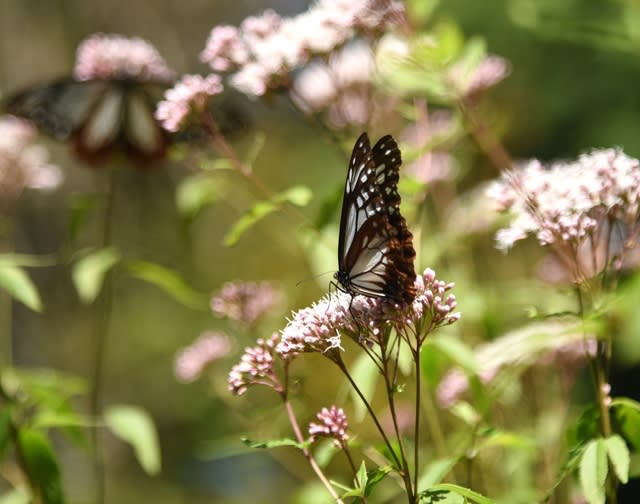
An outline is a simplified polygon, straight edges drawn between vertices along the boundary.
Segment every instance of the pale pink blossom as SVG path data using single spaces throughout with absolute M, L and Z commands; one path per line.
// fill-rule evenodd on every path
M 329 438 L 333 439 L 335 443 L 338 447 L 344 447 L 349 437 L 347 433 L 348 423 L 346 415 L 343 409 L 333 405 L 329 408 L 324 408 L 316 415 L 320 423 L 310 422 L 308 429 L 312 441 L 316 441 L 319 437 Z
M 204 369 L 211 363 L 225 356 L 230 352 L 231 348 L 229 337 L 225 334 L 210 331 L 203 334 L 193 343 L 179 352 L 175 360 L 175 375 L 182 383 L 189 383 L 198 379 L 201 375 Z
M 279 339 L 279 334 L 275 333 L 268 339 L 258 339 L 254 347 L 247 347 L 238 364 L 234 365 L 228 376 L 228 382 L 229 390 L 235 395 L 243 395 L 251 385 L 262 385 L 270 387 L 279 392 L 283 390 L 278 378 L 274 369 L 274 351 Z
M 219 25 L 212 30 L 207 41 L 205 49 L 201 52 L 200 57 L 201 61 L 209 64 L 213 70 L 218 72 L 229 71 L 247 63 L 250 57 L 248 49 L 237 27 L 226 25 Z
M 211 309 L 216 316 L 230 319 L 248 326 L 252 326 L 271 309 L 282 300 L 282 292 L 271 283 L 264 281 L 262 282 L 227 282 L 222 287 L 211 299 Z
M 157 108 L 155 116 L 165 129 L 172 132 L 178 131 L 184 126 L 190 114 L 198 115 L 204 111 L 211 97 L 220 94 L 223 90 L 221 79 L 217 74 L 211 74 L 206 77 L 195 75 L 184 75 L 174 86 L 165 92 L 165 99 L 159 102 Z
M 292 100 L 300 109 L 307 113 L 326 113 L 328 124 L 337 129 L 349 126 L 361 126 L 367 123 L 376 109 L 372 100 L 374 67 L 373 56 L 370 47 L 363 42 L 355 42 L 333 52 L 326 63 L 320 59 L 311 63 L 295 76 L 291 93 Z
M 451 69 L 449 73 L 449 80 L 463 96 L 471 96 L 494 86 L 506 78 L 509 74 L 511 70 L 511 66 L 508 60 L 496 55 L 488 55 L 479 62 L 475 67 L 468 69 L 464 63 L 455 64 Z
M 418 346 L 429 333 L 437 328 L 455 323 L 460 317 L 460 313 L 456 311 L 457 304 L 455 296 L 449 291 L 455 286 L 437 279 L 433 270 L 428 269 L 416 278 L 416 297 L 410 305 L 404 306 L 384 298 L 376 298 L 359 295 L 353 296 L 342 291 L 326 296 L 311 306 L 297 311 L 282 332 L 281 340 L 275 351 L 284 359 L 291 359 L 301 353 L 320 353 L 335 361 L 340 361 L 341 339 L 342 335 L 346 335 L 362 345 L 369 345 L 376 342 L 383 335 L 386 328 L 392 327 L 404 335 L 412 334 L 419 338 Z
M 272 10 L 267 10 L 260 15 L 247 18 L 240 27 L 218 26 L 212 30 L 205 49 L 201 54 L 201 59 L 210 64 L 215 71 L 236 71 L 230 77 L 230 84 L 249 96 L 261 96 L 287 82 L 289 73 L 305 65 L 312 57 L 327 55 L 343 45 L 359 33 L 372 34 L 404 21 L 404 11 L 401 3 L 388 0 L 321 0 L 299 15 L 290 17 L 281 17 Z
M 0 116 L 0 197 L 11 200 L 18 196 L 24 188 L 30 188 L 44 190 L 50 190 L 55 188 L 61 183 L 63 176 L 59 168 L 48 161 L 48 151 L 44 146 L 36 143 L 38 135 L 37 130 L 31 122 L 9 115 Z
M 104 79 L 133 79 L 143 81 L 170 81 L 173 77 L 173 73 L 155 47 L 145 40 L 137 37 L 129 38 L 120 35 L 97 33 L 82 41 L 77 49 L 74 76 L 79 80 Z
M 626 156 L 620 149 L 604 149 L 581 155 L 575 162 L 558 162 L 545 166 L 535 160 L 504 174 L 501 179 L 490 187 L 489 194 L 497 203 L 499 212 L 508 212 L 513 216 L 510 226 L 499 231 L 496 237 L 498 248 L 509 249 L 514 242 L 530 235 L 535 235 L 541 245 L 552 245 L 563 246 L 569 252 L 574 263 L 584 243 L 591 243 L 598 249 L 600 240 L 612 244 L 612 232 L 622 232 L 624 239 L 621 248 L 634 246 L 638 228 L 637 223 L 640 216 L 640 161 Z M 614 251 L 618 256 L 623 250 Z M 615 221 L 617 226 L 608 226 Z

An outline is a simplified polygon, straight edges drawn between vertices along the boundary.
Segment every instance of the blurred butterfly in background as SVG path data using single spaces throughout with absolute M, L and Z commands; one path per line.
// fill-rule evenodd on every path
M 415 252 L 412 242 L 412 236 L 399 210 L 401 199 L 397 190 L 401 160 L 400 151 L 394 139 L 389 135 L 382 137 L 371 149 L 368 134 L 362 133 L 354 146 L 348 169 L 344 192 L 339 235 L 338 256 L 339 269 L 334 276 L 346 292 L 352 295 L 360 294 L 365 296 L 382 298 L 401 303 L 411 303 L 416 295 L 414 266 Z
M 164 130 L 154 116 L 156 107 L 171 83 L 162 81 L 142 81 L 131 78 L 80 80 L 68 77 L 45 84 L 33 86 L 9 96 L 5 103 L 4 112 L 32 121 L 41 131 L 57 140 L 71 142 L 78 157 L 90 163 L 104 161 L 112 152 L 122 152 L 139 166 L 147 167 L 164 157 L 169 146 L 178 142 L 204 142 L 204 132 L 196 126 L 177 133 L 171 133 Z M 245 111 L 236 96 L 228 93 L 218 99 L 212 108 L 211 112 L 222 133 L 228 135 L 245 131 L 251 126 Z
M 167 87 L 166 83 L 148 81 L 144 82 L 131 79 L 78 80 L 68 77 L 46 84 L 30 87 L 9 97 L 5 107 L 7 113 L 30 120 L 45 133 L 58 140 L 71 141 L 79 157 L 90 162 L 100 161 L 113 151 L 123 152 L 131 159 L 142 164 L 164 157 L 169 141 L 169 134 L 162 129 L 154 117 L 155 108 Z

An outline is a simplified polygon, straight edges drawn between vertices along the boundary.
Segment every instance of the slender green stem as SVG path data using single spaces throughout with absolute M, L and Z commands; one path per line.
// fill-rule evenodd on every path
M 307 459 L 311 467 L 321 482 L 338 504 L 343 504 L 343 502 L 329 481 L 316 461 L 308 447 L 304 445 L 305 440 L 303 436 L 291 404 L 285 397 L 283 393 L 283 400 L 288 417 L 297 441 L 303 446 L 302 450 L 304 455 Z
M 600 423 L 600 434 L 605 439 L 611 436 L 612 431 L 609 407 L 609 403 L 610 399 L 608 391 L 608 370 L 610 365 L 612 340 L 609 332 L 606 341 L 598 340 L 596 356 L 590 359 L 590 365 L 594 386 L 594 390 L 599 411 Z M 608 504 L 617 504 L 616 488 L 618 483 L 615 473 L 609 462 L 609 469 L 605 486 Z M 585 302 L 582 290 L 579 285 L 576 289 L 578 299 L 580 316 L 583 322 L 583 340 L 586 340 L 587 336 L 584 332 L 584 324 L 586 313 Z
M 406 465 L 400 461 L 387 435 L 379 421 L 369 402 L 364 396 L 359 388 L 351 376 L 343 362 L 340 360 L 338 361 L 334 361 L 345 375 L 356 393 L 360 398 L 365 406 L 384 442 L 404 482 L 410 503 L 415 502 L 410 477 L 406 469 Z
M 95 420 L 100 413 L 103 388 L 104 369 L 107 349 L 107 338 L 111 320 L 113 296 L 112 275 L 108 272 L 105 276 L 101 294 L 96 303 L 96 312 L 94 330 L 94 338 L 95 346 L 91 381 L 90 404 L 90 414 Z M 94 450 L 94 475 L 96 479 L 96 503 L 101 504 L 105 502 L 106 481 L 104 456 L 102 449 L 98 428 L 92 430 L 92 438 Z M 115 200 L 116 172 L 112 168 L 107 175 L 106 205 L 104 215 L 102 234 L 100 248 L 110 246 L 112 235 L 112 220 Z
M 406 478 L 410 486 L 410 477 L 409 464 L 406 453 L 402 436 L 397 419 L 397 412 L 395 402 L 394 385 L 397 381 L 398 355 L 394 359 L 389 359 L 388 349 L 385 345 L 381 343 L 381 347 L 383 368 L 383 374 L 389 407 L 393 425 L 400 452 L 400 457 L 402 461 L 402 465 Z M 389 367 L 390 360 L 392 360 L 397 364 L 392 374 Z M 397 342 L 397 348 L 399 352 L 400 340 L 398 337 Z M 414 495 L 412 491 L 410 495 Z
M 498 170 L 502 171 L 510 168 L 513 164 L 511 157 L 504 147 L 498 140 L 479 114 L 475 114 L 475 107 L 473 103 L 463 100 L 458 105 L 461 112 L 466 119 L 468 125 L 472 136 L 478 145 L 484 152 Z
M 421 397 L 421 379 L 420 356 L 419 346 L 413 354 L 415 365 L 416 380 L 415 391 L 415 414 L 414 437 L 414 489 L 416 496 L 418 492 L 419 459 L 420 429 Z

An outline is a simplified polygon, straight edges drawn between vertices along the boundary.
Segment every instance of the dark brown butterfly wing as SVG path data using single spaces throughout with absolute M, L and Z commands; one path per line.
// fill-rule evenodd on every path
M 400 302 L 411 302 L 415 296 L 415 275 L 413 263 L 415 256 L 411 235 L 399 211 L 400 197 L 397 191 L 401 154 L 395 141 L 388 135 L 380 139 L 371 150 L 367 134 L 363 133 L 357 140 L 352 153 L 345 185 L 341 218 L 338 253 L 339 269 L 335 276 L 348 293 L 376 297 L 383 297 Z

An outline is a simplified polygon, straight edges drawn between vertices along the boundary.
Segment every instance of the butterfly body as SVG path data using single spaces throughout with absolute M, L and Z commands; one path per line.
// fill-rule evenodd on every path
M 371 149 L 367 134 L 363 133 L 356 142 L 349 164 L 343 199 L 338 250 L 338 271 L 333 275 L 345 291 L 353 295 L 359 294 L 371 297 L 379 297 L 402 303 L 409 303 L 415 298 L 416 292 L 414 283 L 416 278 L 413 263 L 415 256 L 411 234 L 400 212 L 400 197 L 397 190 L 401 157 L 397 144 L 390 135 L 383 136 Z
M 112 79 L 78 80 L 71 78 L 63 78 L 50 83 L 31 87 L 10 97 L 5 108 L 8 113 L 33 121 L 42 131 L 56 139 L 72 142 L 77 153 L 81 158 L 91 161 L 101 160 L 114 151 L 123 152 L 132 159 L 143 162 L 161 158 L 165 154 L 169 139 L 167 134 L 154 118 L 155 107 L 166 86 L 159 82 L 140 82 L 130 78 Z

